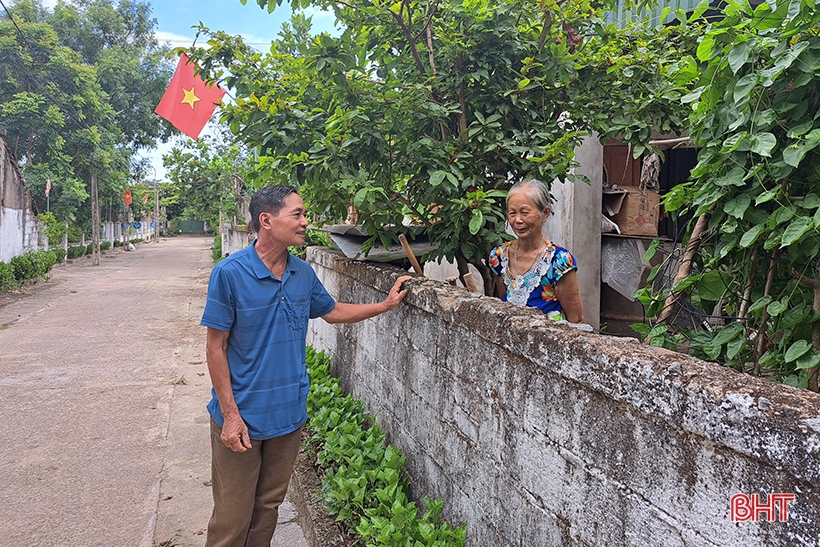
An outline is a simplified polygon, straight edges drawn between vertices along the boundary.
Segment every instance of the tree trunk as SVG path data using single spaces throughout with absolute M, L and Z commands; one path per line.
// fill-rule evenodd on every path
M 688 242 L 685 249 L 682 260 L 672 286 L 674 286 L 689 275 L 691 271 L 692 262 L 708 223 L 708 215 L 705 213 L 699 217 Z M 667 297 L 665 304 L 658 317 L 657 323 L 663 323 L 667 322 L 674 312 L 677 302 L 680 297 L 680 292 L 672 293 Z

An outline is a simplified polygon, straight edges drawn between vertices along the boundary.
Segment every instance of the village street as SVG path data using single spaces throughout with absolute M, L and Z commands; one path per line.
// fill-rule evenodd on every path
M 92 266 L 90 257 L 55 269 L 51 280 L 28 289 L 28 295 L 0 295 L 0 473 L 0 543 L 3 547 L 168 546 L 202 546 L 211 504 L 207 403 L 211 385 L 205 364 L 204 329 L 199 326 L 211 266 L 212 238 L 176 237 L 137 246 L 136 252 L 117 251 L 102 255 L 101 266 Z M 302 546 L 288 531 L 302 537 L 291 504 L 280 513 L 280 525 L 273 545 Z

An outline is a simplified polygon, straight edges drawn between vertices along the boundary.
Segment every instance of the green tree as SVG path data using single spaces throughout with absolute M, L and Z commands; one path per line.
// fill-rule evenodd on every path
M 232 220 L 240 213 L 240 204 L 245 192 L 244 180 L 250 170 L 251 160 L 243 148 L 228 138 L 214 138 L 206 136 L 195 141 L 189 140 L 174 148 L 162 158 L 168 171 L 167 176 L 173 185 L 166 189 L 166 196 L 163 201 L 169 219 L 190 220 L 194 219 L 207 221 L 211 228 L 217 229 L 221 219 Z M 237 218 L 236 222 L 243 223 L 245 218 Z
M 667 49 L 672 32 L 640 27 L 625 29 L 606 24 L 603 9 L 614 8 L 615 2 L 594 5 L 586 0 L 535 3 L 403 1 L 395 4 L 376 4 L 364 0 L 342 3 L 319 0 L 294 4 L 333 10 L 343 31 L 338 37 L 323 34 L 304 42 L 308 18 L 294 19 L 267 54 L 257 53 L 227 34 L 199 29 L 210 37 L 208 48 L 192 48 L 188 53 L 202 64 L 204 74 L 224 81 L 235 90 L 236 104 L 223 108 L 223 119 L 246 145 L 259 150 L 260 164 L 254 176 L 257 182 L 284 181 L 299 183 L 313 211 L 329 222 L 344 218 L 351 203 L 359 210 L 365 231 L 387 244 L 397 233 L 380 230 L 388 224 L 401 228 L 405 216 L 425 226 L 430 239 L 440 245 L 428 258 L 456 260 L 462 275 L 472 263 L 482 274 L 487 294 L 493 286 L 486 260 L 489 249 L 506 235 L 503 197 L 514 180 L 534 176 L 547 182 L 568 179 L 579 140 L 595 130 L 604 135 L 620 135 L 645 147 L 654 126 L 677 127 L 683 115 L 639 121 L 640 131 L 612 123 L 618 97 L 630 97 L 634 105 L 636 84 L 624 75 L 629 67 L 610 64 L 583 44 L 593 41 L 611 51 L 627 49 L 629 41 L 615 42 L 607 37 L 627 33 L 654 33 L 645 47 Z M 649 111 L 661 104 L 673 112 L 674 97 L 686 82 L 677 66 L 635 80 L 645 86 L 641 103 L 632 109 Z M 667 81 L 673 72 L 677 79 L 667 86 L 667 97 L 651 93 L 650 84 Z M 594 80 L 611 86 L 593 93 Z M 258 0 L 259 6 L 274 9 L 275 3 Z M 635 55 L 633 65 L 645 64 L 645 57 Z M 674 52 L 661 54 L 667 60 Z
M 164 59 L 153 35 L 155 21 L 150 18 L 150 5 L 127 1 L 115 5 L 109 0 L 59 2 L 52 13 L 38 0 L 21 0 L 0 21 L 0 124 L 8 128 L 8 141 L 19 162 L 32 195 L 34 211 L 46 211 L 45 185 L 51 179 L 50 207 L 59 220 L 88 225 L 90 217 L 89 183 L 92 170 L 98 176 L 100 202 L 116 199 L 132 178 L 141 178 L 134 156 L 135 151 L 155 144 L 158 138 L 167 138 L 171 130 L 151 112 L 171 75 L 170 60 Z

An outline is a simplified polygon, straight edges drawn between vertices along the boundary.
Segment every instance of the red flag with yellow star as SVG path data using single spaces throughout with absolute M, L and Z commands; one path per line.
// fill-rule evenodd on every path
M 176 71 L 163 97 L 154 112 L 167 120 L 178 129 L 193 139 L 197 139 L 202 130 L 212 115 L 217 105 L 226 92 L 217 85 L 210 86 L 195 74 L 194 63 L 189 61 L 188 56 L 183 53 L 180 58 Z

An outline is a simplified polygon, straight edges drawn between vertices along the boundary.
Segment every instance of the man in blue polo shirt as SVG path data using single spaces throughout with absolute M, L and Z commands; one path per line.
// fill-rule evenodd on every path
M 207 360 L 213 388 L 208 408 L 211 418 L 212 475 L 214 508 L 208 527 L 206 547 L 269 547 L 278 520 L 278 508 L 284 499 L 301 439 L 302 428 L 307 419 L 306 401 L 309 384 L 305 363 L 307 320 L 319 317 L 330 323 L 353 323 L 396 308 L 407 294 L 400 286 L 411 276 L 400 276 L 383 302 L 369 304 L 337 303 L 327 292 L 309 265 L 288 253 L 288 247 L 303 245 L 308 224 L 304 202 L 292 186 L 269 186 L 256 191 L 250 203 L 250 213 L 257 238 L 252 245 L 227 257 L 215 266 L 211 274 L 207 300 L 201 323 L 207 327 Z

